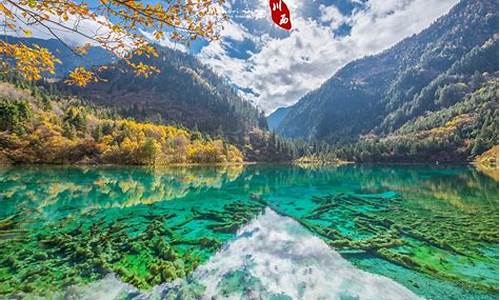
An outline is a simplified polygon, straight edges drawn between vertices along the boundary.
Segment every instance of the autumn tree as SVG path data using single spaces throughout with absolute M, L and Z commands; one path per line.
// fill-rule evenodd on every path
M 222 22 L 226 17 L 222 6 L 225 0 L 157 0 L 155 4 L 146 3 L 140 0 L 98 0 L 94 1 L 78 0 L 0 0 L 0 25 L 4 30 L 4 34 L 13 34 L 30 36 L 34 27 L 39 28 L 79 55 L 84 55 L 91 46 L 99 46 L 124 60 L 137 75 L 146 76 L 158 71 L 155 67 L 131 60 L 135 55 L 157 56 L 155 49 L 142 33 L 151 31 L 154 41 L 166 38 L 179 43 L 188 43 L 199 38 L 211 41 L 218 40 Z M 13 68 L 27 80 L 41 80 L 45 73 L 54 73 L 56 64 L 61 62 L 50 51 L 37 45 L 29 46 L 22 43 L 10 43 L 6 41 L 0 41 L 0 55 L 4 57 L 0 63 L 0 67 L 5 71 Z M 82 86 L 99 79 L 95 73 L 79 65 L 70 73 L 66 83 Z M 70 33 L 85 41 L 82 45 L 72 46 L 64 40 L 63 33 Z

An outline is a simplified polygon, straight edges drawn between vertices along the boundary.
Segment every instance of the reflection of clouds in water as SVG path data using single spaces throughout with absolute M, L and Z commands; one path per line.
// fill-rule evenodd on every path
M 235 271 L 242 271 L 238 276 L 243 276 L 241 283 L 252 282 L 250 287 L 242 286 L 239 291 L 226 290 L 228 294 L 237 298 L 246 293 L 252 293 L 252 287 L 256 289 L 257 294 L 264 294 L 270 296 L 286 295 L 294 299 L 378 299 L 415 299 L 419 298 L 402 286 L 387 278 L 362 271 L 353 266 L 336 252 L 330 248 L 320 239 L 314 236 L 296 222 L 289 218 L 279 216 L 271 210 L 267 210 L 265 214 L 244 227 L 240 232 L 237 238 L 200 268 L 194 275 L 201 283 L 207 287 L 206 294 L 208 298 L 216 295 L 234 281 Z
M 54 297 L 54 299 L 75 300 L 110 300 L 127 299 L 130 295 L 137 294 L 137 289 L 130 285 L 123 283 L 116 278 L 113 274 L 110 274 L 103 279 L 82 287 L 76 286 L 69 287 L 64 294 L 59 294 Z
M 362 271 L 354 267 L 320 239 L 314 236 L 292 219 L 280 216 L 268 209 L 266 213 L 242 228 L 235 239 L 203 265 L 186 281 L 158 286 L 148 295 L 138 295 L 130 286 L 122 284 L 114 276 L 109 276 L 100 282 L 92 284 L 85 288 L 73 288 L 72 293 L 86 291 L 84 296 L 80 294 L 80 299 L 113 299 L 118 295 L 128 294 L 130 299 L 169 299 L 176 296 L 186 297 L 204 295 L 200 298 L 207 299 L 227 298 L 232 299 L 269 299 L 275 297 L 282 299 L 357 299 L 361 300 L 390 299 L 404 300 L 409 299 L 419 299 L 411 291 L 387 278 Z M 109 290 L 109 294 L 102 293 Z

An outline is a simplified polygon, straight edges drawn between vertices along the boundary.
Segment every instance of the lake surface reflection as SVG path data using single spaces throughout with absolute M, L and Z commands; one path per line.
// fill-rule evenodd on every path
M 283 165 L 250 165 L 245 166 L 156 168 L 126 167 L 68 167 L 18 166 L 0 167 L 0 297 L 27 297 L 109 299 L 208 298 L 323 299 L 498 299 L 498 183 L 469 166 L 417 166 L 351 165 L 336 167 L 303 167 Z

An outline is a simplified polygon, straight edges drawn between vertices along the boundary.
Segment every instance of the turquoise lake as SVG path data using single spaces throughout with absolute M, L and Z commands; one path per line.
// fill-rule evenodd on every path
M 0 299 L 221 299 L 498 299 L 498 198 L 498 182 L 469 166 L 387 165 L 349 165 L 334 167 L 311 167 L 283 165 L 244 165 L 240 166 L 155 168 L 137 167 L 0 166 Z

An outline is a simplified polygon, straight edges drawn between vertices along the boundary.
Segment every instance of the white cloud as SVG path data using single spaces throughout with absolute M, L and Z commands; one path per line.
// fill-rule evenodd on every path
M 207 62 L 220 72 L 226 74 L 237 86 L 248 87 L 260 96 L 248 95 L 264 109 L 268 111 L 276 106 L 289 104 L 288 99 L 292 97 L 296 100 L 306 92 L 318 86 L 331 74 L 331 70 L 339 63 L 334 57 L 324 61 L 317 58 L 333 55 L 324 40 L 331 40 L 331 33 L 328 28 L 319 26 L 313 21 L 308 21 L 299 18 L 295 22 L 296 28 L 287 39 L 273 39 L 268 36 L 261 37 L 264 45 L 261 51 L 252 55 L 248 61 L 235 59 L 220 51 L 223 47 L 211 44 L 208 49 L 203 49 L 201 56 L 206 57 L 202 60 Z M 268 101 L 271 96 L 274 101 Z
M 237 41 L 242 41 L 246 38 L 251 38 L 251 35 L 246 31 L 244 27 L 239 24 L 232 22 L 226 22 L 220 36 L 224 36 L 226 38 L 230 38 Z
M 189 51 L 189 47 L 184 44 L 179 42 L 174 42 L 170 40 L 167 36 L 162 37 L 159 41 L 155 38 L 153 32 L 151 32 L 145 31 L 140 29 L 141 34 L 147 39 L 149 43 L 154 42 L 159 44 L 162 46 L 177 50 L 185 53 Z
M 348 17 L 343 15 L 335 6 L 335 5 L 326 6 L 321 4 L 319 8 L 321 13 L 320 20 L 324 23 L 330 23 L 330 27 L 334 29 L 338 28 L 338 27 L 344 23 L 346 23 L 349 19 Z
M 236 85 L 254 92 L 246 93 L 246 97 L 255 102 L 268 113 L 278 107 L 293 104 L 306 93 L 318 87 L 341 67 L 348 62 L 363 56 L 377 53 L 389 47 L 404 38 L 424 29 L 440 16 L 445 14 L 458 0 L 370 0 L 365 3 L 366 7 L 350 16 L 342 16 L 335 6 L 320 6 L 321 15 L 319 20 L 305 19 L 298 13 L 300 9 L 299 4 L 290 4 L 294 28 L 288 36 L 281 38 L 271 38 L 269 34 L 248 37 L 249 33 L 243 26 L 239 26 L 239 30 L 244 32 L 245 36 L 259 44 L 258 49 L 246 60 L 234 58 L 228 52 L 231 46 L 227 43 L 211 44 L 204 48 L 199 55 L 202 61 L 213 67 L 215 71 L 227 77 Z M 341 23 L 347 23 L 352 27 L 350 36 L 334 37 L 333 32 Z M 267 9 L 267 2 L 259 1 L 262 9 Z M 277 29 L 270 29 L 271 34 Z

